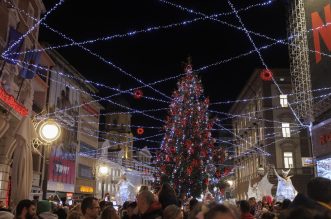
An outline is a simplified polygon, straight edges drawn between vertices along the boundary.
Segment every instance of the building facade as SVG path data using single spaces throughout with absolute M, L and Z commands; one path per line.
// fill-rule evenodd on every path
M 56 51 L 48 51 L 50 57 L 54 60 L 55 64 L 50 77 L 49 106 L 49 112 L 62 125 L 62 134 L 60 139 L 56 142 L 52 144 L 52 148 L 48 156 L 49 161 L 47 178 L 47 186 L 48 196 L 55 195 L 61 198 L 71 198 L 80 199 L 87 195 L 94 195 L 96 190 L 95 177 L 95 170 L 98 145 L 99 131 L 99 116 L 102 106 L 90 96 L 98 91 L 95 88 L 83 82 L 86 79 Z
M 9 191 L 9 181 L 11 174 L 11 168 L 12 158 L 16 148 L 16 130 L 23 120 L 23 118 L 29 118 L 46 110 L 48 86 L 48 71 L 54 64 L 48 55 L 44 52 L 40 52 L 34 59 L 34 63 L 43 66 L 43 70 L 27 67 L 27 63 L 32 61 L 29 53 L 17 55 L 9 55 L 8 59 L 0 61 L 1 68 L 0 75 L 0 158 L 0 200 L 5 202 L 8 206 L 10 203 L 9 197 L 14 191 Z M 17 0 L 13 1 L 0 1 L 0 51 L 3 52 L 26 32 L 34 26 L 35 22 L 31 17 L 39 19 L 41 14 L 45 12 L 45 8 L 41 0 Z M 41 191 L 43 176 L 43 160 L 41 154 L 44 149 L 34 144 L 35 149 L 32 151 L 33 155 L 32 160 L 33 164 L 32 189 L 31 194 L 39 195 Z M 33 31 L 17 44 L 8 52 L 21 52 L 41 47 L 38 41 L 39 29 L 37 26 Z M 23 73 L 23 69 L 27 73 L 31 73 L 31 77 L 27 77 Z M 28 13 L 30 17 L 25 14 Z
M 274 194 L 277 182 L 273 172 L 273 167 L 280 173 L 281 169 L 291 169 L 290 175 L 293 175 L 292 179 L 294 187 L 300 192 L 305 193 L 308 180 L 313 176 L 313 168 L 304 166 L 301 159 L 312 157 L 312 152 L 309 138 L 307 130 L 300 126 L 288 104 L 291 103 L 291 85 L 288 69 L 275 69 L 271 70 L 274 77 L 283 93 L 281 94 L 276 85 L 269 79 L 264 77 L 265 71 L 257 68 L 253 73 L 246 85 L 239 95 L 238 100 L 233 106 L 230 111 L 233 116 L 232 124 L 235 143 L 234 149 L 236 153 L 235 158 L 235 190 L 237 198 L 242 199 L 246 199 L 249 185 L 257 182 L 261 179 L 257 171 L 259 167 L 265 169 L 265 174 L 269 173 L 269 181 L 275 185 L 273 190 Z

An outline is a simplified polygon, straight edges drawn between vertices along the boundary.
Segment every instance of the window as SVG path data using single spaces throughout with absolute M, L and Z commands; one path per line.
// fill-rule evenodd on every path
M 288 123 L 282 123 L 282 133 L 283 137 L 287 138 L 285 137 L 291 137 L 290 130 L 290 124 Z
M 280 95 L 280 103 L 281 107 L 288 107 L 288 104 L 287 95 Z
M 284 152 L 284 167 L 287 168 L 292 168 L 294 167 L 293 162 L 293 153 L 291 152 Z

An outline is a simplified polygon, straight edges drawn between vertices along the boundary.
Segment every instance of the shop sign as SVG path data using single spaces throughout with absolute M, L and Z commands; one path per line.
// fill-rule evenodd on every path
M 302 165 L 303 167 L 307 167 L 314 166 L 314 159 L 311 157 L 302 157 Z
M 93 193 L 94 192 L 94 188 L 89 186 L 80 186 L 80 192 L 89 193 Z

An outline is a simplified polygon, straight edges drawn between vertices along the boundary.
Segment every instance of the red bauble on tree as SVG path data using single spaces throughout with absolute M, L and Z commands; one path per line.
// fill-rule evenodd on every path
M 185 142 L 185 147 L 189 149 L 192 145 L 192 141 L 189 139 L 188 138 Z
M 200 162 L 198 160 L 194 159 L 192 162 L 192 166 L 193 168 L 198 167 Z
M 187 169 L 187 174 L 190 175 L 191 175 L 193 170 L 192 166 L 189 166 Z

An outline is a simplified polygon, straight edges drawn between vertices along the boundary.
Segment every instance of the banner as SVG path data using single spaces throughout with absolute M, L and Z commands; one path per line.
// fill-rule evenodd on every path
M 327 55 L 331 55 L 331 5 L 330 0 L 304 0 L 306 19 L 308 44 L 309 50 L 309 54 L 310 68 L 312 89 L 314 90 L 323 88 L 327 88 L 331 87 L 331 58 Z M 330 89 L 325 91 L 314 92 L 312 96 L 316 97 L 330 92 Z
M 4 50 L 2 51 L 7 51 L 6 55 L 4 56 L 9 59 L 5 59 L 6 62 L 12 64 L 17 64 L 18 60 L 19 54 L 17 54 L 20 50 L 23 44 L 25 38 L 19 39 L 24 35 L 13 28 L 11 27 L 10 26 L 8 42 Z M 16 42 L 17 42 L 13 47 L 12 45 Z M 20 40 L 18 43 L 17 41 L 20 39 Z
M 75 153 L 66 150 L 63 148 L 59 147 L 57 148 L 52 150 L 49 162 L 49 178 L 48 176 L 49 181 L 67 184 L 74 184 L 76 175 L 75 172 Z M 75 146 L 72 147 L 75 148 Z
M 20 76 L 25 79 L 33 79 L 35 75 L 38 68 L 35 66 L 38 66 L 40 59 L 41 53 L 39 52 L 36 52 L 32 53 L 27 53 L 25 56 L 24 60 L 23 67 L 20 73 Z

